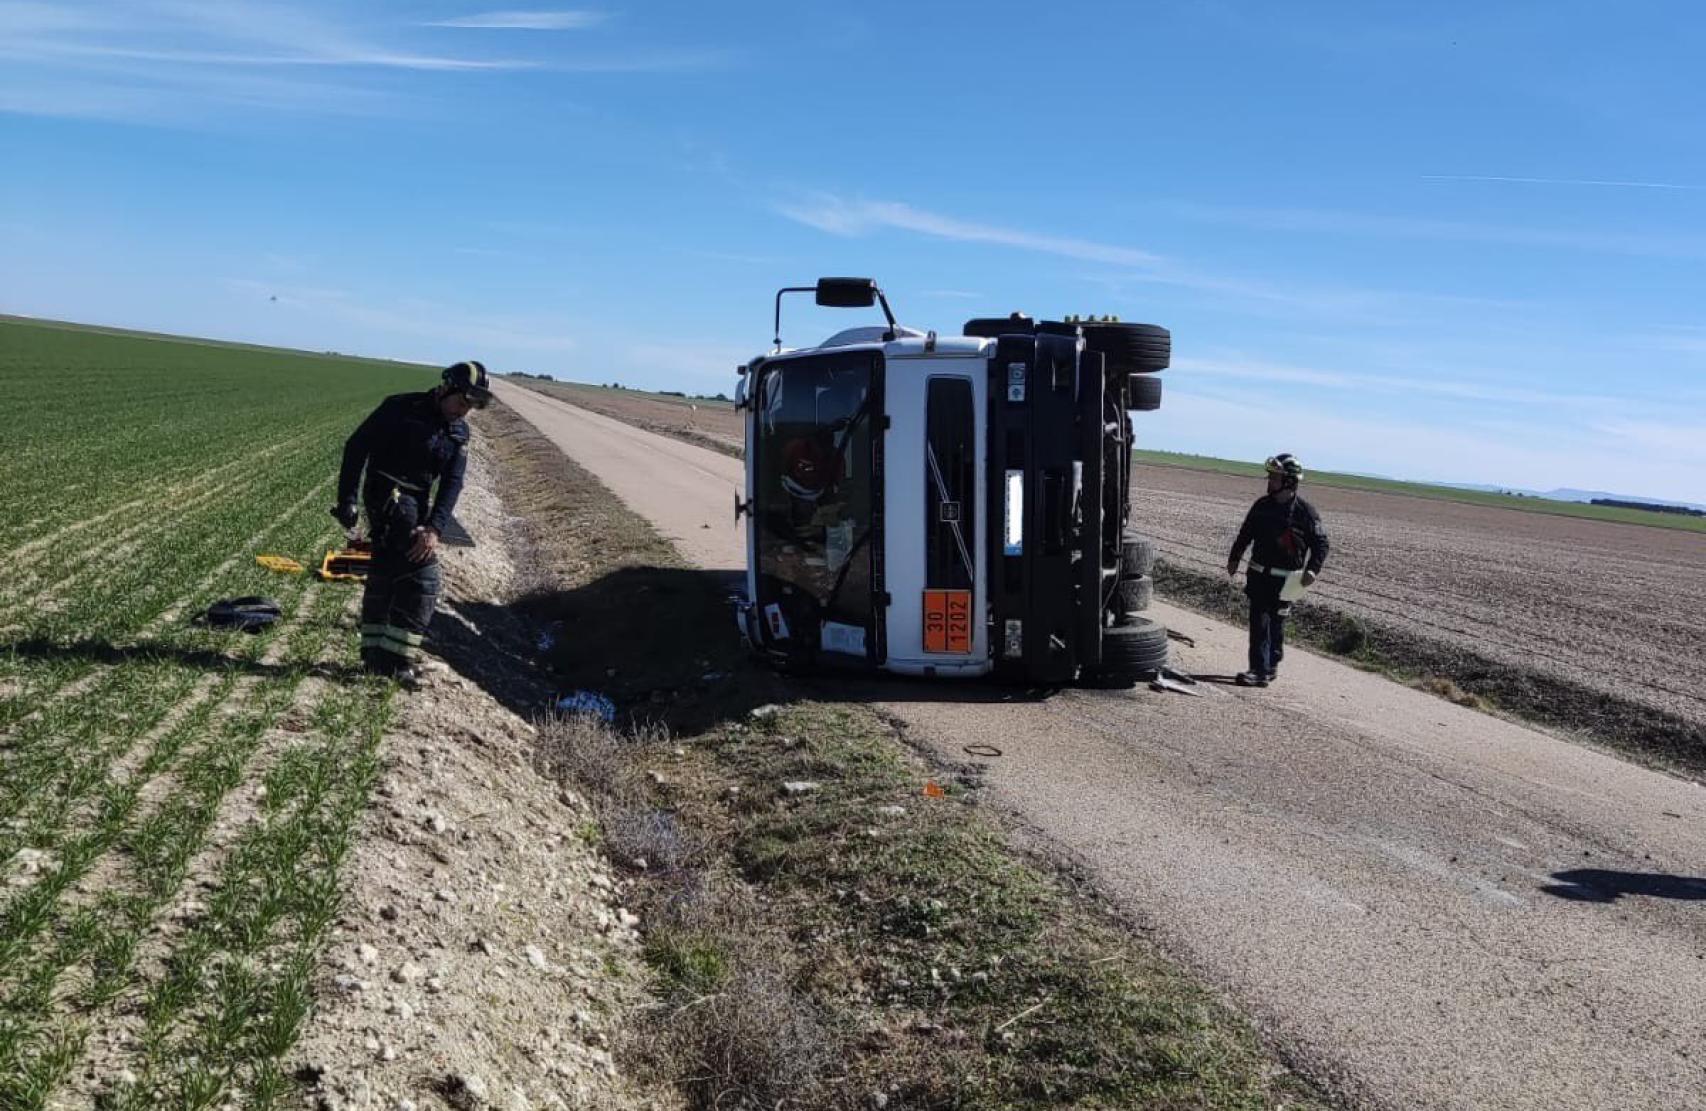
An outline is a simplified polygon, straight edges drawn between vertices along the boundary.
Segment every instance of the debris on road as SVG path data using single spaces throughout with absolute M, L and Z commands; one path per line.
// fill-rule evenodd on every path
M 577 690 L 558 699 L 555 707 L 559 712 L 567 714 L 586 714 L 597 717 L 606 722 L 614 722 L 616 714 L 616 708 L 614 702 L 606 696 L 594 691 Z
M 1161 692 L 1172 692 L 1187 695 L 1193 697 L 1201 697 L 1201 692 L 1192 688 L 1194 680 L 1189 681 L 1191 685 L 1181 682 L 1169 676 L 1166 672 L 1162 672 L 1152 679 L 1150 685 L 1151 689 Z

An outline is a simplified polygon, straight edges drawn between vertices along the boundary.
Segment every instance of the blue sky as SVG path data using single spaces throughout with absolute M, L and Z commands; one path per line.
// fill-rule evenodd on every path
M 708 392 L 732 389 L 733 366 L 768 346 L 772 290 L 832 273 L 876 276 L 905 323 L 947 331 L 972 314 L 1105 312 L 1172 327 L 1176 355 L 1163 410 L 1140 425 L 1148 446 L 1251 458 L 1291 449 L 1313 466 L 1448 481 L 1589 487 L 1706 503 L 1706 79 L 1706 9 L 1693 2 L 1431 4 L 1314 3 L 636 4 L 498 10 L 473 0 L 387 0 L 356 5 L 145 0 L 121 4 L 0 1 L 0 311 L 441 362 L 473 355 L 499 369 Z M 802 344 L 850 321 L 804 305 L 784 317 L 785 340 Z

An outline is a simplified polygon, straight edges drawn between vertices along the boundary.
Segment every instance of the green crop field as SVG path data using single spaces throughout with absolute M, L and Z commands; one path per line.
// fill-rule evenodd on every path
M 0 319 L 0 386 L 14 403 L 0 447 L 7 510 L 0 522 L 0 944 L 0 1109 L 36 1108 L 73 1098 L 119 1108 L 215 1106 L 232 1099 L 267 1107 L 290 1091 L 278 1067 L 307 1013 L 313 961 L 339 906 L 338 871 L 373 777 L 391 689 L 354 669 L 353 587 L 259 569 L 255 555 L 278 552 L 311 565 L 339 533 L 327 514 L 343 438 L 382 395 L 431 383 L 427 370 L 399 365 Z M 190 620 L 216 598 L 264 593 L 282 602 L 286 619 L 260 635 L 207 631 Z
M 1507 494 L 1333 472 L 1310 471 L 1307 480 L 1316 485 L 1347 488 L 1595 520 L 1706 532 L 1706 518 Z M 1197 455 L 1160 451 L 1140 450 L 1133 452 L 1136 463 L 1174 467 L 1251 477 L 1262 477 L 1262 465 Z

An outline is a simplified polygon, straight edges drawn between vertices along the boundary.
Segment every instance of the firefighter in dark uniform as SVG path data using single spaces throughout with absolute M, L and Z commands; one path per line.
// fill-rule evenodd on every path
M 369 523 L 372 555 L 361 611 L 361 656 L 366 669 L 411 683 L 417 678 L 415 663 L 440 593 L 441 575 L 436 549 L 463 487 L 469 431 L 464 418 L 472 408 L 485 408 L 491 397 L 489 376 L 481 363 L 465 360 L 443 370 L 441 384 L 429 391 L 388 396 L 346 441 L 333 516 L 348 530 L 357 526 L 357 487 Z
M 1266 459 L 1268 493 L 1253 503 L 1233 544 L 1227 566 L 1227 575 L 1235 577 L 1244 552 L 1253 545 L 1245 587 L 1250 603 L 1248 670 L 1236 676 L 1238 685 L 1264 687 L 1275 679 L 1283 653 L 1284 622 L 1292 607 L 1280 594 L 1289 575 L 1302 569 L 1301 584 L 1306 587 L 1316 581 L 1330 549 L 1327 534 L 1317 511 L 1296 492 L 1304 470 L 1300 462 L 1288 452 Z

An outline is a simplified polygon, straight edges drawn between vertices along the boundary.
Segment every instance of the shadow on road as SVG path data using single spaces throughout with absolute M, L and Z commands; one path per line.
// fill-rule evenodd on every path
M 1573 869 L 1554 873 L 1552 877 L 1557 883 L 1542 886 L 1541 890 L 1548 894 L 1573 901 L 1611 903 L 1627 895 L 1639 895 L 1680 900 L 1706 900 L 1706 879 L 1654 873 L 1640 873 L 1595 869 Z
M 674 567 L 634 566 L 621 568 L 580 587 L 531 593 L 508 606 L 463 601 L 442 607 L 432 626 L 431 647 L 458 673 L 488 690 L 516 712 L 529 717 L 547 709 L 556 697 L 581 689 L 609 696 L 626 722 L 656 722 L 681 735 L 693 735 L 746 717 L 756 706 L 805 699 L 857 703 L 914 701 L 996 703 L 1037 701 L 1054 693 L 978 682 L 952 682 L 852 675 L 843 678 L 784 676 L 751 659 L 741 648 L 730 598 L 742 587 L 739 574 Z
M 746 716 L 757 705 L 799 697 L 786 691 L 781 678 L 748 663 L 741 651 L 727 596 L 734 585 L 726 574 L 670 567 L 634 566 L 616 570 L 580 587 L 532 592 L 508 605 L 463 600 L 441 608 L 431 628 L 431 646 L 451 667 L 526 718 L 548 711 L 558 697 L 577 691 L 597 692 L 613 701 L 624 724 L 657 723 L 688 736 Z

